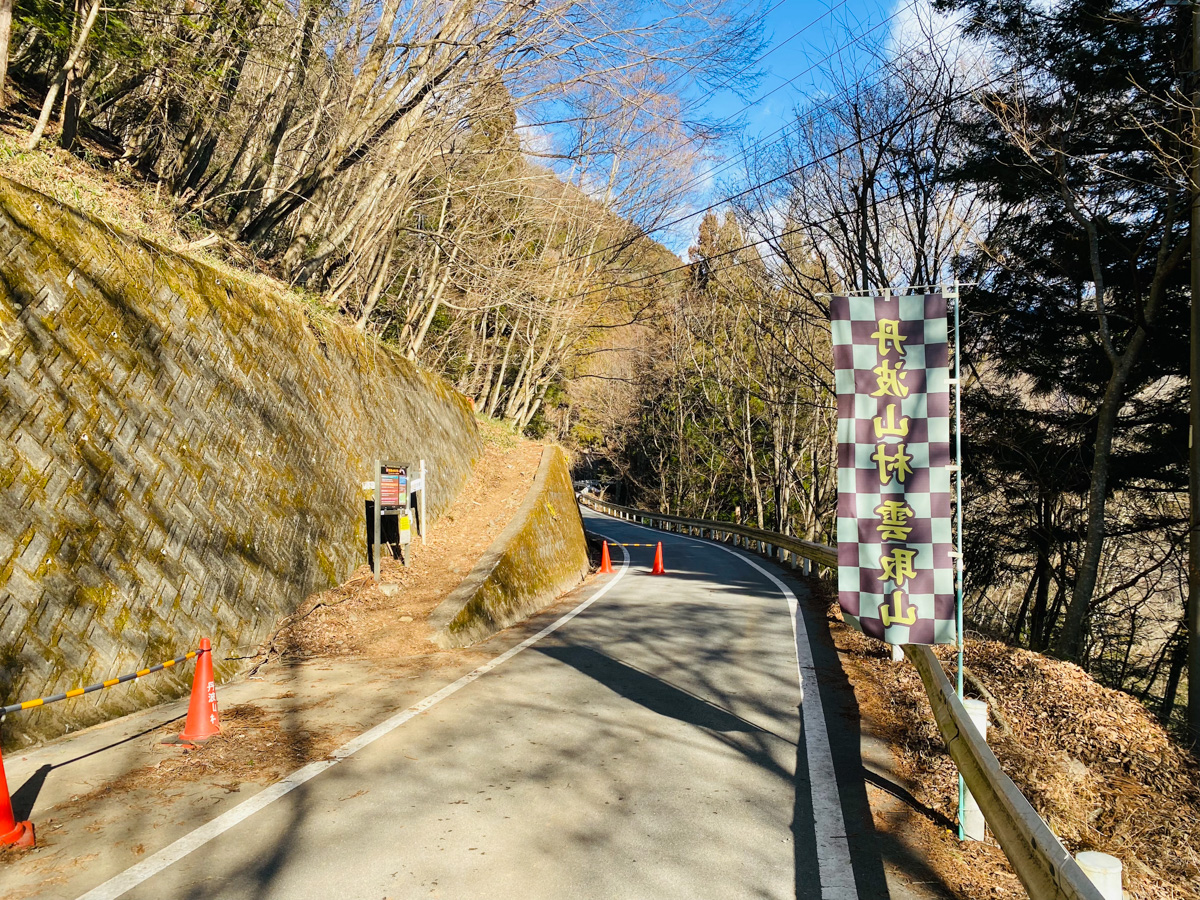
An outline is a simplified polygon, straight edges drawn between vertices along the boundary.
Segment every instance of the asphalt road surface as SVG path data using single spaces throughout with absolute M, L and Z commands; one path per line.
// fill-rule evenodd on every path
M 816 900 L 874 900 L 890 896 L 865 800 L 856 718 L 845 709 L 823 623 L 794 598 L 804 590 L 778 567 L 728 548 L 587 513 L 588 528 L 620 543 L 663 541 L 667 576 L 651 576 L 649 548 L 613 552 L 619 570 L 579 594 L 580 603 L 592 602 L 554 630 L 545 629 L 485 668 L 340 750 L 335 759 L 312 765 L 84 896 L 141 898 L 437 898 L 502 900 L 654 898 L 812 898 Z

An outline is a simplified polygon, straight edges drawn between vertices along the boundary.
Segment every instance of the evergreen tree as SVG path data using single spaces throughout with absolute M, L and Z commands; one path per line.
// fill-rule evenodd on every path
M 1032 594 L 1034 644 L 1046 645 L 1057 618 L 1044 605 L 1053 578 L 1070 588 L 1061 596 L 1063 617 L 1051 644 L 1063 656 L 1083 660 L 1088 619 L 1096 593 L 1107 535 L 1140 520 L 1145 527 L 1161 527 L 1163 517 L 1112 509 L 1114 494 L 1133 499 L 1130 508 L 1151 509 L 1157 504 L 1136 499 L 1185 487 L 1186 418 L 1181 377 L 1187 373 L 1188 134 L 1183 61 L 1191 11 L 1116 0 L 1086 0 L 1049 5 L 1022 0 L 942 0 L 941 8 L 966 12 L 967 34 L 982 42 L 994 65 L 1007 74 L 983 96 L 979 113 L 963 126 L 967 158 L 954 175 L 988 200 L 996 218 L 972 264 L 982 285 L 968 297 L 977 369 L 1017 387 L 1005 396 L 977 391 L 976 416 L 1006 418 L 1004 432 L 981 427 L 993 440 L 973 449 L 986 460 L 975 467 L 1002 479 L 1023 466 L 1026 538 L 1039 562 L 1016 627 L 1022 630 Z M 1077 496 L 1080 516 L 1048 515 L 1062 496 Z M 1012 519 L 994 509 L 984 523 L 990 535 L 1002 531 Z M 1051 573 L 1048 542 L 1056 543 L 1065 563 Z

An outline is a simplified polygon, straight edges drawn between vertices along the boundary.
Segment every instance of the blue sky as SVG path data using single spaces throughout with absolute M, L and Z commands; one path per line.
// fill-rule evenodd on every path
M 827 85 L 826 70 L 833 60 L 821 63 L 831 53 L 852 65 L 874 66 L 864 49 L 878 49 L 886 41 L 892 22 L 885 21 L 899 8 L 895 0 L 767 0 L 773 8 L 767 17 L 765 37 L 768 43 L 761 58 L 762 80 L 749 99 L 754 102 L 751 109 L 740 115 L 750 136 L 761 137 L 785 124 L 797 104 L 808 94 L 822 92 Z M 722 90 L 701 106 L 704 111 L 719 118 L 738 113 L 747 102 L 729 90 Z M 857 43 L 843 50 L 839 48 L 857 39 Z
M 818 99 L 827 94 L 830 87 L 829 70 L 835 63 L 852 71 L 873 71 L 878 65 L 877 57 L 896 25 L 904 20 L 908 0 L 766 0 L 771 8 L 766 24 L 766 43 L 759 65 L 763 77 L 747 98 L 727 89 L 718 91 L 708 98 L 694 98 L 692 111 L 714 121 L 734 117 L 726 126 L 735 126 L 723 152 L 735 157 L 738 139 L 752 142 L 778 140 L 778 131 L 793 121 L 796 108 L 804 106 L 808 98 Z M 737 162 L 718 160 L 709 167 L 713 176 L 697 200 L 700 207 L 722 197 L 722 182 L 738 176 Z M 657 237 L 672 250 L 683 254 L 700 221 L 698 216 Z

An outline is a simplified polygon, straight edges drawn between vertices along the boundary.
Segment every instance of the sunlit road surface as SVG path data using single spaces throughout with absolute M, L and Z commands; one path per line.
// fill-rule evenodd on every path
M 260 804 L 98 888 L 86 896 L 222 898 L 476 898 L 530 900 L 541 898 L 813 898 L 817 900 L 873 900 L 889 896 L 865 805 L 856 720 L 842 708 L 832 652 L 818 641 L 825 624 L 801 602 L 796 623 L 786 595 L 804 596 L 801 585 L 767 562 L 711 544 L 585 513 L 589 529 L 622 543 L 663 540 L 667 576 L 650 576 L 651 548 L 613 552 L 617 567 L 628 552 L 628 566 L 578 592 L 579 602 L 606 591 L 577 616 L 421 712 L 270 802 Z M 543 616 L 529 634 L 553 621 Z

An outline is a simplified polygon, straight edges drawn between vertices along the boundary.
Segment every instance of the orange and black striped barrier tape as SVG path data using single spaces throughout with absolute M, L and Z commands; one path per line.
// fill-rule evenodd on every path
M 153 666 L 82 688 L 75 689 L 49 696 L 7 706 L 0 708 L 0 718 L 10 713 L 37 707 L 72 698 L 127 682 L 171 667 L 196 657 L 202 651 L 194 650 L 175 658 Z

